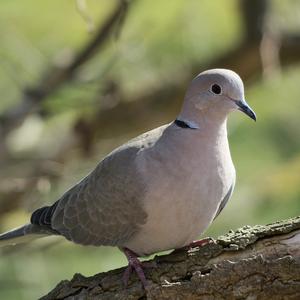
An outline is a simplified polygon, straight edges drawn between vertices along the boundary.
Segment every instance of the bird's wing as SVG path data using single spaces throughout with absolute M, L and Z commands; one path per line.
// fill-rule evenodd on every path
M 80 244 L 93 245 L 115 245 L 120 246 L 131 238 L 146 221 L 147 216 L 143 209 L 142 200 L 145 193 L 146 185 L 138 171 L 136 164 L 135 159 L 139 152 L 148 147 L 154 145 L 159 138 L 165 127 L 163 126 L 142 135 L 132 140 L 114 151 L 101 161 L 93 172 L 92 172 L 80 182 L 68 191 L 51 207 L 49 207 L 35 216 L 35 223 L 43 223 L 43 221 L 50 223 L 51 228 L 64 236 L 68 239 Z
M 234 180 L 228 191 L 225 196 L 220 203 L 220 204 L 217 211 L 216 216 L 215 214 L 214 220 L 215 220 L 224 208 L 228 202 L 233 192 L 235 184 L 235 180 Z

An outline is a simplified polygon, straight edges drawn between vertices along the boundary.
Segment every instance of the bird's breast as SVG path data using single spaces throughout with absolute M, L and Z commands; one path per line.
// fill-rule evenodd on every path
M 234 179 L 234 171 L 230 156 L 228 157 L 219 157 L 209 160 L 190 155 L 189 157 L 178 159 L 174 165 L 174 160 L 162 159 L 152 160 L 152 172 L 155 172 L 156 176 L 152 176 L 148 183 L 148 191 L 144 200 L 144 207 L 148 216 L 146 224 L 142 227 L 138 234 L 130 241 L 128 247 L 139 254 L 148 254 L 163 250 L 183 247 L 197 238 L 208 226 L 212 221 L 218 209 L 220 203 L 228 191 Z

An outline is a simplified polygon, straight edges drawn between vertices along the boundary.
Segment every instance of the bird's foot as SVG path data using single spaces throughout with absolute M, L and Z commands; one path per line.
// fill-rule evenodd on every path
M 126 256 L 128 261 L 128 266 L 125 271 L 123 275 L 123 280 L 125 287 L 127 287 L 129 280 L 131 273 L 132 275 L 133 270 L 135 271 L 143 286 L 145 289 L 148 285 L 148 283 L 147 281 L 142 267 L 142 263 L 139 261 L 138 256 L 138 255 L 129 249 L 127 248 L 122 248 L 122 250 Z
M 187 246 L 188 250 L 189 249 L 197 247 L 202 247 L 207 244 L 214 243 L 215 243 L 215 240 L 209 237 L 199 240 L 194 241 Z
M 193 248 L 198 247 L 202 247 L 206 245 L 211 243 L 215 243 L 215 240 L 209 237 L 200 240 L 194 241 L 187 245 L 183 247 L 175 249 L 172 253 L 177 253 L 183 251 L 188 251 Z

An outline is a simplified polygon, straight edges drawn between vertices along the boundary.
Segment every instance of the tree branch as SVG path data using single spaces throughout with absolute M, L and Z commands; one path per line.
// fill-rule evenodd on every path
M 81 66 L 94 56 L 95 52 L 102 48 L 112 33 L 114 28 L 122 23 L 126 14 L 130 0 L 119 0 L 117 6 L 100 27 L 92 39 L 83 47 L 69 64 L 63 67 L 53 66 L 35 86 L 24 89 L 22 97 L 22 101 L 5 113 L 0 116 L 0 140 L 11 130 L 17 126 L 31 113 L 35 111 L 39 108 L 41 102 L 60 88 L 62 84 L 70 80 L 78 69 Z
M 299 299 L 300 295 L 300 216 L 292 219 L 278 222 L 264 226 L 246 226 L 234 232 L 230 232 L 220 237 L 214 242 L 199 248 L 175 251 L 168 255 L 156 256 L 153 261 L 156 266 L 146 270 L 146 276 L 150 284 L 145 292 L 134 275 L 127 289 L 122 286 L 122 275 L 124 268 L 119 269 L 89 277 L 85 277 L 76 273 L 71 281 L 65 280 L 61 282 L 47 295 L 41 298 L 42 300 L 61 299 L 189 299 Z

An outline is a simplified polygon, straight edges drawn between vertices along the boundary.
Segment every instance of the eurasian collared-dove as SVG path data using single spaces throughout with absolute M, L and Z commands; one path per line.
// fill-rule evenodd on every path
M 180 248 L 190 244 L 204 231 L 219 214 L 232 194 L 235 182 L 235 171 L 231 158 L 227 137 L 226 121 L 228 113 L 237 109 L 242 111 L 256 121 L 255 114 L 245 101 L 243 83 L 239 76 L 232 71 L 224 69 L 213 69 L 199 74 L 191 83 L 186 93 L 182 109 L 175 121 L 145 133 L 133 139 L 116 149 L 104 158 L 92 172 L 69 190 L 51 206 L 42 207 L 33 212 L 30 223 L 14 230 L 0 235 L 0 245 L 12 244 L 32 238 L 47 235 L 61 235 L 75 243 L 98 246 L 103 245 L 117 246 L 126 254 L 129 264 L 124 280 L 128 280 L 130 272 L 134 269 L 145 286 L 146 280 L 137 256 L 143 256 L 164 250 Z

